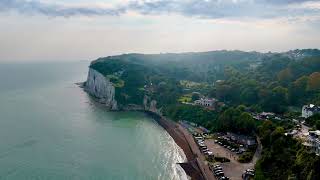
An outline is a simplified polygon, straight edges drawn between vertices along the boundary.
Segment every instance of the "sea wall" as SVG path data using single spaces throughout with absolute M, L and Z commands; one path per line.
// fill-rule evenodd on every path
M 111 110 L 118 110 L 118 106 L 117 102 L 115 98 L 115 88 L 113 85 L 107 78 L 97 71 L 91 68 L 90 67 L 86 83 L 85 84 L 84 89 L 91 95 L 97 98 L 100 103 L 104 104 Z

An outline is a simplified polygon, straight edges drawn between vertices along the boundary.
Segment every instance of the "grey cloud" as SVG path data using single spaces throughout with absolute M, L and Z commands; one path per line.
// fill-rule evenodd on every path
M 21 13 L 33 14 L 37 13 L 49 16 L 65 16 L 65 17 L 81 15 L 90 16 L 96 15 L 97 16 L 107 15 L 111 16 L 120 15 L 128 11 L 134 11 L 143 14 L 166 14 L 171 13 L 194 17 L 215 19 L 220 18 L 241 18 L 245 17 L 262 18 L 287 17 L 296 17 L 302 15 L 319 15 L 319 9 L 295 9 L 293 10 L 287 7 L 290 4 L 294 4 L 306 2 L 309 0 L 240 0 L 236 1 L 230 0 L 167 0 L 141 1 L 134 0 L 124 5 L 112 8 L 73 7 L 54 4 L 47 4 L 35 0 L 31 1 L 23 0 L 0 0 L 0 11 L 17 11 Z
M 104 15 L 119 15 L 123 13 L 124 9 L 120 8 L 114 9 L 98 8 L 76 7 L 66 7 L 62 5 L 55 4 L 51 4 L 43 3 L 39 1 L 14 0 L 0 0 L 0 10 L 1 12 L 6 11 L 18 11 L 19 13 L 28 14 L 42 14 L 48 16 L 62 16 L 67 17 L 79 15 L 91 16 L 95 15 L 99 16 Z
M 288 17 L 312 14 L 320 14 L 319 10 L 315 9 L 312 10 L 308 9 L 290 9 L 287 5 L 297 4 L 305 2 L 310 2 L 314 0 L 241 0 L 237 1 L 229 0 L 164 0 L 159 0 L 157 1 L 136 1 L 129 4 L 129 9 L 137 11 L 144 14 L 174 13 L 183 14 L 181 15 L 196 17 L 209 18 L 213 19 L 218 18 L 241 18 L 245 17 L 264 18 L 284 17 Z

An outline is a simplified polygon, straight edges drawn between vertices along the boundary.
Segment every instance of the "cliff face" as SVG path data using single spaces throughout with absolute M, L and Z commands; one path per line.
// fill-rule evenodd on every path
M 125 110 L 141 110 L 150 111 L 155 113 L 159 115 L 161 115 L 161 108 L 157 110 L 157 102 L 146 95 L 145 96 L 143 100 L 143 105 L 144 106 L 131 104 L 126 106 L 118 104 L 116 99 L 115 98 L 115 92 L 116 90 L 112 83 L 113 82 L 110 82 L 108 78 L 107 78 L 97 71 L 91 68 L 90 67 L 86 83 L 85 84 L 84 89 L 91 95 L 97 98 L 100 103 L 104 104 L 111 110 L 120 110 L 118 109 Z
M 115 99 L 115 88 L 111 82 L 99 72 L 91 68 L 90 67 L 86 83 L 84 89 L 91 95 L 99 99 L 99 102 L 104 104 L 109 108 L 112 110 L 118 110 L 118 107 L 117 102 Z

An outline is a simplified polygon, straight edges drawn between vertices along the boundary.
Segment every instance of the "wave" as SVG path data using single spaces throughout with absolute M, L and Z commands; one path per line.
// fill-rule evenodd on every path
M 166 158 L 166 162 L 164 162 L 164 165 L 169 172 L 171 172 L 169 175 L 169 179 L 172 180 L 189 180 L 189 178 L 184 170 L 178 163 L 182 163 L 187 161 L 186 155 L 185 155 L 183 150 L 177 145 L 172 137 L 167 133 L 166 132 L 167 139 L 166 137 L 167 141 L 162 141 L 161 147 L 168 147 L 163 149 Z M 158 179 L 160 180 L 163 179 L 162 175 L 159 175 Z

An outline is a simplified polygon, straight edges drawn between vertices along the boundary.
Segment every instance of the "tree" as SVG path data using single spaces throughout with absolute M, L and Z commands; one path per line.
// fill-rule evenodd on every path
M 192 93 L 192 101 L 195 101 L 200 99 L 200 94 L 198 93 Z
M 312 91 L 319 90 L 320 90 L 320 72 L 316 72 L 312 73 L 309 77 L 308 84 L 308 90 Z
M 286 85 L 287 84 L 292 80 L 293 76 L 291 70 L 292 69 L 287 68 L 283 70 L 278 73 L 278 76 L 277 74 L 278 79 L 281 83 Z
M 243 112 L 240 116 L 239 119 L 236 124 L 237 124 L 237 126 L 242 133 L 248 134 L 252 133 L 255 129 L 255 122 L 252 116 L 248 113 L 247 112 Z
M 306 91 L 309 78 L 308 76 L 302 76 L 296 80 L 292 83 L 291 84 L 289 88 L 289 99 L 291 103 L 296 104 L 302 104 L 302 102 L 306 96 L 307 94 L 307 92 Z

